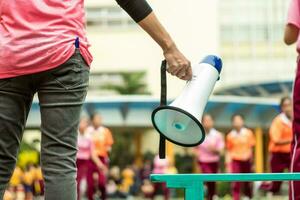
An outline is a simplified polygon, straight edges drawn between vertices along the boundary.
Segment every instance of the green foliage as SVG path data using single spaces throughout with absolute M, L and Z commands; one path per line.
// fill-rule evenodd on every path
M 135 136 L 131 133 L 125 132 L 127 133 L 118 132 L 120 133 L 114 132 L 113 137 L 114 135 L 114 140 L 115 142 L 112 148 L 112 151 L 110 156 L 111 162 L 111 166 L 113 166 L 115 165 L 120 167 L 121 169 L 125 167 L 129 164 L 132 164 L 134 161 L 133 144 L 134 139 L 133 136 Z
M 217 192 L 218 196 L 222 197 L 226 197 L 226 196 L 231 194 L 231 182 L 217 182 Z
M 39 153 L 34 147 L 34 142 L 32 143 L 28 143 L 24 141 L 22 141 L 20 147 L 20 149 L 18 157 L 18 163 L 17 163 L 21 168 L 25 168 L 25 166 L 29 163 L 38 164 L 39 162 Z
M 112 84 L 108 83 L 108 84 L 101 87 L 103 89 L 109 90 L 113 90 L 122 95 L 141 94 L 149 94 L 151 93 L 147 90 L 147 86 L 144 82 L 145 72 L 134 72 L 136 73 L 128 72 L 121 72 L 120 75 L 122 79 L 122 83 L 118 84 Z
M 35 150 L 35 149 L 32 144 L 30 144 L 24 141 L 22 141 L 20 145 L 20 151 L 19 149 L 20 153 L 24 151 L 31 151 Z
M 179 173 L 191 173 L 193 170 L 193 157 L 191 155 L 185 154 L 184 155 L 176 154 L 175 157 L 175 165 Z

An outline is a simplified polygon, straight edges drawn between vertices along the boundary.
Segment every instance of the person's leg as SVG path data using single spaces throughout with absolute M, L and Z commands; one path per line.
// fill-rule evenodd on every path
M 105 174 L 102 170 L 101 172 L 98 168 L 97 173 L 98 171 L 98 183 L 99 189 L 101 193 L 101 196 L 102 200 L 106 200 L 107 198 L 106 183 L 106 181 L 107 179 Z M 106 163 L 106 159 L 103 157 L 99 157 L 99 158 L 108 168 L 108 163 Z
M 210 185 L 210 190 L 211 196 L 210 194 L 211 200 L 212 200 L 214 196 L 215 194 L 216 196 L 216 182 L 210 182 L 211 186 Z M 213 163 L 211 163 L 211 168 L 212 172 L 210 173 L 218 173 L 219 167 L 219 163 L 217 162 Z
M 30 185 L 25 185 L 25 200 L 32 200 L 33 199 L 32 186 Z
M 290 164 L 285 162 L 284 154 L 278 153 L 272 153 L 272 156 L 270 164 L 271 166 L 271 172 L 274 173 L 278 173 L 283 172 L 286 167 L 286 164 Z M 271 191 L 273 193 L 277 193 L 279 192 L 281 187 L 282 181 L 273 181 L 270 186 L 269 191 Z
M 93 200 L 94 195 L 95 191 L 95 188 L 94 173 L 98 172 L 97 171 L 97 167 L 93 161 L 91 160 L 90 160 L 88 165 L 87 176 L 87 192 L 88 200 Z
M 18 77 L 9 79 L 0 79 L 0 199 L 2 199 L 9 180 L 15 167 L 18 152 L 27 118 L 31 105 L 34 91 L 29 82 L 30 78 L 27 76 Z
M 251 199 L 252 197 L 252 182 L 243 182 L 244 188 L 244 194 Z M 251 167 L 252 169 L 252 162 L 250 161 L 244 161 L 242 165 L 242 173 L 250 173 L 252 172 Z
M 153 186 L 154 189 L 152 195 L 151 194 L 151 199 L 154 200 L 155 196 L 159 190 L 159 189 L 161 185 L 161 183 L 154 183 Z
M 82 107 L 87 92 L 89 75 L 89 69 L 78 51 L 65 63 L 59 67 L 40 74 L 37 80 L 38 88 L 38 95 L 40 103 L 41 115 L 41 129 L 42 133 L 41 150 L 41 161 L 43 173 L 45 181 L 45 200 L 77 200 L 76 171 L 77 140 L 79 120 Z
M 294 85 L 293 100 L 293 111 L 294 115 L 293 120 L 293 138 L 291 152 L 291 166 L 290 168 L 291 172 L 300 172 L 300 63 L 298 58 L 298 63 Z M 290 191 L 289 189 L 290 194 L 289 196 L 290 200 L 296 200 L 300 199 L 300 181 L 291 181 L 290 184 Z
M 233 200 L 240 200 L 240 195 L 241 183 L 239 182 L 233 182 L 232 185 L 232 192 Z M 240 161 L 232 160 L 231 163 L 231 169 L 232 173 L 241 173 L 241 163 Z
M 87 160 L 77 159 L 76 163 L 77 169 L 77 179 L 76 177 L 77 185 L 77 195 L 78 195 L 77 199 L 80 200 L 81 198 L 80 185 L 81 187 L 81 180 L 86 176 L 87 166 L 86 167 L 87 163 Z
M 285 166 L 285 170 L 286 168 L 289 173 L 290 171 L 291 158 L 290 153 L 284 153 L 284 158 L 283 158 Z
M 208 163 L 201 162 L 197 162 L 199 163 L 200 170 L 201 168 L 201 173 L 208 173 L 210 172 L 209 165 Z M 211 192 L 210 194 L 211 190 L 211 184 L 209 182 L 205 182 L 205 183 L 207 190 L 207 198 L 209 199 Z
M 166 183 L 162 183 L 161 186 L 163 192 L 164 198 L 164 200 L 169 200 L 170 194 L 170 190 L 167 186 Z
M 217 173 L 218 167 L 218 163 L 200 163 L 201 169 L 203 174 L 204 173 Z M 207 191 L 207 198 L 208 200 L 212 200 L 214 195 L 215 195 L 215 182 L 206 182 L 205 185 L 206 183 Z
M 101 193 L 101 198 L 102 200 L 106 200 L 107 196 L 106 191 L 106 179 L 105 175 L 102 171 L 98 170 L 97 169 L 98 177 L 98 187 Z

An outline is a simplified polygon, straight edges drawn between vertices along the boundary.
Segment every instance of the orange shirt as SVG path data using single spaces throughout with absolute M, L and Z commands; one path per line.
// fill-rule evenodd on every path
M 35 175 L 35 170 L 33 169 L 28 170 L 30 171 L 25 171 L 23 175 L 23 183 L 27 185 L 32 185 L 34 181 Z
M 96 129 L 93 127 L 89 127 L 87 131 L 91 136 L 94 144 L 94 148 L 96 152 L 97 155 L 103 157 L 108 157 L 108 152 L 111 147 L 113 144 L 114 143 L 111 131 L 107 128 L 102 126 Z
M 14 171 L 10 180 L 10 185 L 13 186 L 19 186 L 17 185 L 21 184 L 21 179 L 23 175 L 23 172 L 20 167 L 17 166 Z
M 287 118 L 285 114 L 281 113 L 274 119 L 270 127 L 269 135 L 270 139 L 269 144 L 269 151 L 272 152 L 285 153 L 289 153 L 291 148 L 291 143 L 282 145 L 275 144 L 276 142 L 281 141 L 290 140 L 291 142 L 293 133 L 292 130 L 292 125 L 291 121 Z
M 35 170 L 35 179 L 38 180 L 43 180 L 43 176 L 42 172 L 41 167 L 37 167 Z
M 239 133 L 237 131 L 233 130 L 226 136 L 226 144 L 227 150 L 231 159 L 235 160 L 244 161 L 251 159 L 253 155 L 253 149 L 252 149 L 255 145 L 255 140 L 253 132 L 249 129 L 243 127 Z

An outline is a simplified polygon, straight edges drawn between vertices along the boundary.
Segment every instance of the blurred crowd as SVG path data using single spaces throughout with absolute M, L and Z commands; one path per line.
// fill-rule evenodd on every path
M 151 173 L 176 173 L 176 168 L 166 159 L 159 159 L 157 155 L 153 160 L 144 160 L 143 166 L 139 168 L 133 164 L 129 165 L 122 169 L 117 166 L 110 166 L 109 157 L 114 141 L 111 131 L 102 125 L 102 117 L 96 113 L 89 118 L 82 118 L 80 122 L 79 129 L 77 164 L 78 172 L 77 176 L 78 190 L 78 199 L 85 197 L 90 200 L 98 199 L 117 198 L 130 198 L 137 195 L 141 195 L 145 198 L 153 199 L 158 192 L 161 191 L 167 200 L 169 198 L 170 192 L 164 184 L 152 184 L 149 179 Z
M 202 123 L 206 133 L 205 141 L 195 149 L 195 152 L 200 170 L 204 173 L 218 173 L 220 170 L 220 164 L 221 156 L 225 156 L 225 171 L 229 173 L 253 173 L 254 159 L 253 151 L 256 144 L 256 138 L 253 132 L 246 126 L 243 115 L 237 113 L 232 116 L 231 120 L 232 124 L 232 128 L 226 135 L 218 131 L 214 127 L 214 122 L 213 117 L 209 114 L 205 114 L 202 119 Z M 280 101 L 280 106 L 281 112 L 275 117 L 270 125 L 268 137 L 268 150 L 270 159 L 269 164 L 272 173 L 288 171 L 290 166 L 290 153 L 292 138 L 292 119 L 293 115 L 292 110 L 292 101 L 290 97 L 283 97 Z M 234 200 L 240 200 L 243 195 L 248 199 L 253 198 L 253 187 L 252 182 L 233 182 L 231 185 L 231 195 Z M 276 194 L 280 193 L 281 186 L 282 182 L 263 182 L 259 187 L 260 190 Z M 207 191 L 207 199 L 212 200 L 216 194 L 216 183 L 212 182 L 206 183 Z
M 154 184 L 150 181 L 150 173 L 160 174 L 171 173 L 192 173 L 194 169 L 190 167 L 195 159 L 200 173 L 217 173 L 221 171 L 221 166 L 226 166 L 221 172 L 236 173 L 249 173 L 253 172 L 253 150 L 255 146 L 255 136 L 251 129 L 247 128 L 243 115 L 238 113 L 234 114 L 231 119 L 232 127 L 230 131 L 225 134 L 214 128 L 214 117 L 208 113 L 204 114 L 201 120 L 206 134 L 204 142 L 193 149 L 193 156 L 186 155 L 181 158 L 179 163 L 165 159 L 159 159 L 158 154 L 151 159 L 145 158 L 141 166 L 130 163 L 124 168 L 117 166 L 110 166 L 110 154 L 114 141 L 111 131 L 103 125 L 101 115 L 95 113 L 90 118 L 86 117 L 81 118 L 79 125 L 77 161 L 77 166 L 78 200 L 83 199 L 91 200 L 113 198 L 118 198 L 130 199 L 135 196 L 141 196 L 145 199 L 154 199 L 157 194 L 161 195 L 167 200 L 174 196 L 174 191 L 170 191 L 164 183 Z M 281 111 L 274 119 L 270 127 L 268 137 L 269 143 L 268 147 L 270 160 L 270 168 L 271 172 L 281 172 L 289 170 L 290 162 L 290 149 L 292 138 L 292 132 L 291 123 L 293 114 L 292 111 L 292 103 L 290 97 L 283 97 L 280 102 Z M 16 167 L 5 195 L 5 200 L 31 200 L 42 196 L 44 187 L 43 181 L 42 172 L 40 167 L 29 163 L 25 168 Z M 251 200 L 253 189 L 252 182 L 233 182 L 231 185 L 231 192 L 234 200 L 240 200 L 242 195 Z M 281 182 L 264 182 L 258 187 L 263 191 L 270 192 L 276 194 L 280 192 L 281 186 Z M 216 196 L 216 183 L 209 181 L 206 185 L 206 195 L 208 200 L 213 200 Z M 179 171 L 175 166 L 181 166 Z
M 4 199 L 5 200 L 31 200 L 35 197 L 39 197 L 43 195 L 44 187 L 44 183 L 42 174 L 41 167 L 33 164 L 32 163 L 28 163 L 24 168 L 17 166 L 14 171 L 5 194 Z

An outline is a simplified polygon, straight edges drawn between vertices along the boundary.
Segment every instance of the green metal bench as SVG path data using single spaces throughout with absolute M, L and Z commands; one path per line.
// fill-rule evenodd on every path
M 225 174 L 151 174 L 151 182 L 165 182 L 168 188 L 180 188 L 185 189 L 185 200 L 204 200 L 204 182 L 215 181 L 231 182 L 233 181 L 237 182 L 252 181 L 283 181 L 300 180 L 300 173 L 246 173 L 236 174 L 229 173 Z

